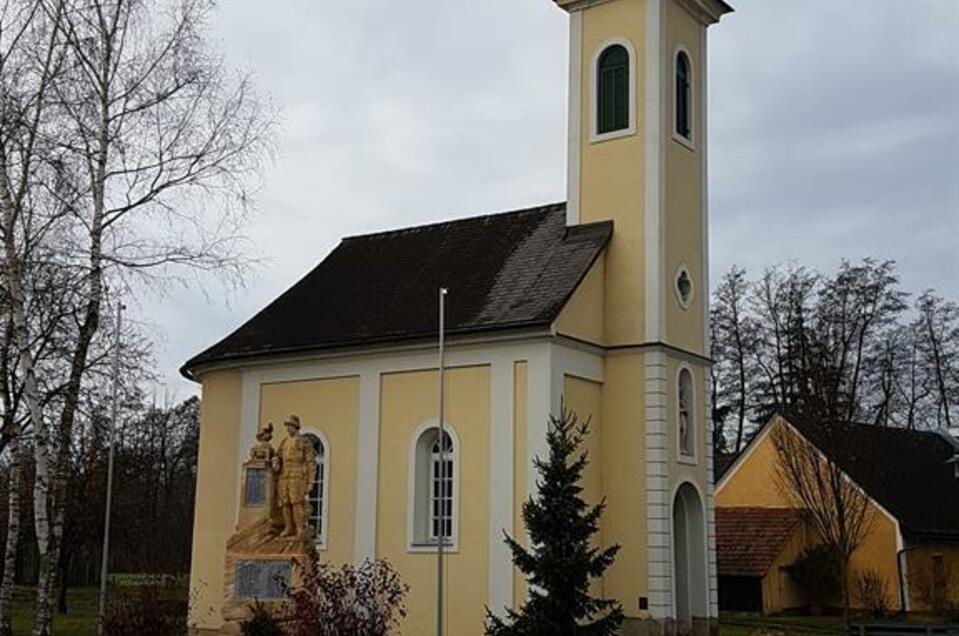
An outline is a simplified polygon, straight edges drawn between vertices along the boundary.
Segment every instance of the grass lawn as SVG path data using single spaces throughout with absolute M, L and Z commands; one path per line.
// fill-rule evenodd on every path
M 68 590 L 68 615 L 55 615 L 54 624 L 54 631 L 57 636 L 89 636 L 96 633 L 96 622 L 98 603 L 98 590 L 94 586 L 84 588 L 72 588 Z M 13 620 L 13 636 L 29 636 L 32 627 L 34 591 L 27 588 L 18 588 L 15 592 Z

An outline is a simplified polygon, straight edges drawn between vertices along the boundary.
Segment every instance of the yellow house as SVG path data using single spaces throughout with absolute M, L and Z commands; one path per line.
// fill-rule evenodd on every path
M 496 613 L 523 603 L 525 585 L 514 569 L 502 532 L 523 538 L 521 506 L 538 489 L 533 459 L 545 455 L 548 417 L 564 404 L 592 422 L 585 490 L 590 501 L 608 500 L 599 541 L 623 545 L 616 562 L 599 584 L 599 593 L 620 600 L 627 616 L 624 634 L 707 632 L 718 612 L 712 520 L 712 457 L 709 410 L 706 29 L 731 8 L 720 0 L 555 0 L 570 16 L 568 201 L 564 203 L 346 239 L 309 274 L 233 333 L 184 364 L 184 374 L 202 384 L 202 414 L 191 584 L 195 599 L 190 621 L 202 632 L 216 633 L 222 623 L 225 542 L 237 524 L 240 467 L 259 428 L 296 413 L 317 452 L 317 485 L 308 500 L 322 558 L 335 563 L 387 558 L 410 586 L 404 634 L 435 634 L 436 549 L 445 544 L 447 634 L 482 635 L 486 606 Z M 446 405 L 452 500 L 436 507 L 428 500 L 438 439 L 437 289 L 448 287 Z
M 715 488 L 717 531 L 719 538 L 718 572 L 724 609 L 753 609 L 773 613 L 805 607 L 809 602 L 788 575 L 789 569 L 804 549 L 820 542 L 809 520 L 796 515 L 794 499 L 778 475 L 779 454 L 774 438 L 777 430 L 806 438 L 821 455 L 830 457 L 854 486 L 866 494 L 868 501 L 868 526 L 863 541 L 852 556 L 850 578 L 853 608 L 868 609 L 856 591 L 859 578 L 867 572 L 879 577 L 885 585 L 886 606 L 892 611 L 925 612 L 934 610 L 936 594 L 948 604 L 959 602 L 959 441 L 945 433 L 909 430 L 857 424 L 824 437 L 815 424 L 794 416 L 772 418 L 720 477 Z M 782 520 L 793 519 L 787 530 Z

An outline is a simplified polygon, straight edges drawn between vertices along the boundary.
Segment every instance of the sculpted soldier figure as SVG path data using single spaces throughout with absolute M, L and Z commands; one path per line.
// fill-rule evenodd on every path
M 313 534 L 307 520 L 307 496 L 312 486 L 314 475 L 314 450 L 312 444 L 300 434 L 301 425 L 298 415 L 292 415 L 284 424 L 289 435 L 282 440 L 272 460 L 272 468 L 277 477 L 277 502 L 282 516 L 284 529 L 280 536 L 306 538 Z

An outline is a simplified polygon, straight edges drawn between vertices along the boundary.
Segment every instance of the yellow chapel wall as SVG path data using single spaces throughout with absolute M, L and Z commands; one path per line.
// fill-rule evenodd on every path
M 664 132 L 665 156 L 664 227 L 665 245 L 665 319 L 666 341 L 682 349 L 703 354 L 704 330 L 704 303 L 708 294 L 703 249 L 704 243 L 702 159 L 705 129 L 702 75 L 705 71 L 701 51 L 701 35 L 705 27 L 677 3 L 671 1 L 664 3 L 666 51 L 664 63 L 665 84 L 664 89 L 666 116 Z M 693 69 L 692 104 L 692 148 L 674 138 L 675 122 L 675 56 L 680 47 L 688 53 Z M 682 308 L 675 291 L 675 277 L 681 266 L 688 268 L 693 284 L 693 293 L 688 308 Z
M 527 497 L 527 478 L 529 461 L 527 455 L 528 372 L 528 363 L 524 361 L 514 362 L 514 395 L 513 416 L 514 420 L 513 457 L 513 538 L 522 545 L 528 546 L 528 539 L 523 518 L 523 505 Z M 513 568 L 513 607 L 518 609 L 526 597 L 527 589 L 525 578 L 518 569 Z
M 238 459 L 241 414 L 242 376 L 239 372 L 225 371 L 206 374 L 203 378 L 200 414 L 200 429 L 190 585 L 191 597 L 189 624 L 201 629 L 218 629 L 222 623 L 220 612 L 224 596 L 225 542 L 235 529 L 239 472 Z
M 934 557 L 941 557 L 943 566 L 942 572 L 946 582 L 945 599 L 953 604 L 959 603 L 959 546 L 947 543 L 930 543 L 908 549 L 904 556 L 910 611 L 929 612 L 933 609 L 930 604 L 931 594 L 934 589 L 933 564 Z
M 716 506 L 729 507 L 761 507 L 784 508 L 795 507 L 781 490 L 776 473 L 778 454 L 770 431 L 755 442 L 752 448 L 733 473 L 727 473 L 715 494 Z M 897 524 L 875 504 L 870 502 L 868 516 L 870 520 L 868 533 L 860 546 L 854 553 L 851 560 L 850 577 L 851 590 L 855 590 L 856 578 L 864 572 L 872 571 L 880 575 L 886 583 L 887 601 L 890 607 L 899 608 L 899 577 L 897 559 Z M 853 593 L 853 607 L 861 607 L 860 603 Z M 809 541 L 815 541 L 815 533 L 808 533 Z M 771 426 L 782 426 L 782 421 L 777 419 Z
M 589 431 L 580 450 L 587 453 L 588 464 L 583 473 L 581 483 L 583 489 L 582 496 L 587 505 L 597 505 L 603 500 L 605 483 L 602 456 L 602 440 L 603 436 L 602 415 L 602 384 L 588 380 L 566 375 L 564 379 L 564 397 L 566 408 L 576 415 L 580 425 L 588 423 Z M 594 545 L 604 547 L 608 545 L 605 540 L 601 521 L 600 530 L 594 537 Z M 594 580 L 591 591 L 594 595 L 604 595 L 603 580 Z
M 627 617 L 642 618 L 637 599 L 648 594 L 647 488 L 646 481 L 646 414 L 644 369 L 647 358 L 640 353 L 611 353 L 606 357 L 601 400 L 601 431 L 600 446 L 603 492 L 607 500 L 607 508 L 602 521 L 602 536 L 607 544 L 619 543 L 621 547 L 614 563 L 607 572 L 603 582 L 605 595 L 620 599 Z
M 303 433 L 319 431 L 328 443 L 326 477 L 328 481 L 327 532 L 325 547 L 321 548 L 321 559 L 338 565 L 352 562 L 354 558 L 357 442 L 359 395 L 359 377 L 352 377 L 264 384 L 260 388 L 260 427 L 269 422 L 274 422 L 274 446 L 287 436 L 281 423 L 291 414 L 298 414 L 301 420 Z
M 640 2 L 611 2 L 580 11 L 582 23 L 582 62 L 579 82 L 580 91 L 580 218 L 582 223 L 611 219 L 615 219 L 615 229 L 606 257 L 605 335 L 610 344 L 634 344 L 644 340 L 645 316 L 641 302 L 645 292 L 645 152 L 646 102 L 644 98 L 646 11 Z M 591 143 L 592 122 L 595 115 L 593 104 L 593 67 L 595 58 L 611 34 L 627 39 L 634 53 L 635 101 L 635 135 Z
M 410 613 L 402 627 L 404 633 L 429 634 L 435 630 L 436 556 L 434 552 L 416 553 L 409 550 L 408 524 L 410 457 L 410 445 L 416 429 L 437 417 L 437 371 L 384 373 L 381 377 L 381 412 L 376 548 L 377 557 L 386 559 L 394 565 L 410 588 L 407 603 Z M 489 499 L 490 366 L 452 368 L 447 371 L 447 419 L 460 443 L 458 546 L 446 559 L 447 625 L 463 636 L 479 636 L 483 634 L 488 585 Z
M 597 259 L 560 314 L 555 326 L 557 333 L 575 338 L 592 344 L 601 345 L 605 344 L 605 313 L 604 308 L 606 281 L 605 253 Z

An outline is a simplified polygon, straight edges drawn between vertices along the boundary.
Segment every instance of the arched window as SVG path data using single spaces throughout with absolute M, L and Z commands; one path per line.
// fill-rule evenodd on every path
M 687 140 L 691 140 L 691 115 L 692 97 L 691 93 L 692 81 L 692 71 L 689 58 L 685 51 L 679 51 L 676 56 L 675 71 L 675 133 Z
M 630 125 L 630 57 L 626 48 L 619 44 L 613 44 L 602 51 L 599 57 L 596 70 L 597 82 L 597 135 L 628 129 Z
M 442 539 L 447 547 L 455 543 L 456 530 L 457 462 L 458 455 L 454 437 L 445 429 L 441 440 L 438 428 L 430 427 L 421 432 L 415 441 L 413 451 L 412 511 L 411 520 L 411 542 L 412 546 L 433 547 Z
M 688 368 L 682 368 L 679 373 L 678 380 L 678 440 L 679 452 L 681 456 L 689 458 L 695 457 L 695 441 L 696 437 L 695 424 L 693 378 Z
M 448 434 L 444 432 L 442 442 L 437 434 L 431 449 L 430 464 L 429 539 L 437 542 L 440 538 L 449 539 L 452 535 L 453 485 L 453 475 L 452 442 Z
M 307 432 L 303 435 L 313 445 L 315 466 L 313 484 L 308 496 L 309 512 L 309 523 L 315 529 L 317 543 L 324 543 L 326 534 L 325 503 L 326 496 L 327 458 L 327 450 L 321 437 L 315 433 Z

